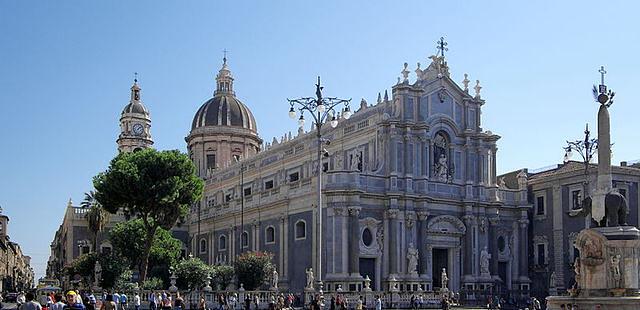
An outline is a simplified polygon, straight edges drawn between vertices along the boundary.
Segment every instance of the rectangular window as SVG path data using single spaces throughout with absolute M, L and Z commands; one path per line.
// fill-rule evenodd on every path
M 294 172 L 289 175 L 289 181 L 291 182 L 295 182 L 299 180 L 299 172 Z
M 244 188 L 244 196 L 251 196 L 252 194 L 252 188 L 250 187 L 246 187 L 248 188 Z
M 225 195 L 225 202 L 230 202 L 232 198 L 232 194 L 230 193 L 229 193 Z
M 536 215 L 544 215 L 545 213 L 544 196 L 538 196 L 536 199 Z
M 273 180 L 269 180 L 264 183 L 265 190 L 272 189 L 274 186 L 274 182 Z
M 575 190 L 571 192 L 572 200 L 572 209 L 580 209 L 581 207 L 581 191 L 579 190 Z
M 206 163 L 207 169 L 215 169 L 216 167 L 216 155 L 214 154 L 207 154 L 206 157 Z
M 545 263 L 545 244 L 538 244 L 537 247 L 537 265 L 544 265 Z

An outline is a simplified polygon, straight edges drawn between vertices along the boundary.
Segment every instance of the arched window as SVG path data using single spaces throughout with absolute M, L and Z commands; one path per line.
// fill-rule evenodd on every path
M 226 250 L 226 237 L 225 235 L 221 235 L 219 238 L 218 243 L 218 247 L 220 251 Z
M 266 228 L 265 235 L 265 241 L 267 244 L 274 243 L 275 243 L 275 230 L 273 226 L 270 226 Z
M 306 222 L 302 220 L 300 220 L 296 222 L 295 227 L 295 238 L 296 240 L 305 239 L 306 237 Z
M 248 240 L 249 238 L 247 230 L 242 233 L 241 240 L 241 246 L 244 248 L 248 247 Z
M 199 250 L 201 254 L 206 253 L 207 249 L 207 244 L 205 239 L 201 239 L 199 243 Z

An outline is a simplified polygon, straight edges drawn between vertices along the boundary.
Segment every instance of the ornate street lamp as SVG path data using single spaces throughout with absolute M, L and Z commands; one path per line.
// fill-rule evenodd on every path
M 322 198 L 321 194 L 322 186 L 322 168 L 323 144 L 329 144 L 328 140 L 322 138 L 321 128 L 326 121 L 330 118 L 329 124 L 334 128 L 338 125 L 338 120 L 339 116 L 337 110 L 339 105 L 343 105 L 342 112 L 342 117 L 349 119 L 352 114 L 349 107 L 350 99 L 341 99 L 334 97 L 323 98 L 322 93 L 323 88 L 320 83 L 320 78 L 318 75 L 318 81 L 316 85 L 316 97 L 306 97 L 295 99 L 287 99 L 290 105 L 289 116 L 291 119 L 295 119 L 297 114 L 296 109 L 300 111 L 300 115 L 298 119 L 299 126 L 304 126 L 305 122 L 304 115 L 306 111 L 312 118 L 315 125 L 317 145 L 317 205 L 318 215 L 317 238 L 317 255 L 318 259 L 317 266 L 317 281 L 320 293 L 322 294 L 322 247 L 321 243 L 322 237 Z M 328 153 L 324 152 L 327 157 Z
M 586 124 L 584 133 L 585 135 L 584 140 L 567 141 L 567 145 L 568 146 L 564 147 L 565 153 L 564 158 L 564 162 L 567 163 L 573 155 L 574 151 L 578 153 L 581 157 L 584 165 L 584 172 L 585 176 L 588 175 L 588 170 L 589 164 L 598 147 L 598 140 L 594 138 L 590 138 L 590 132 L 587 124 Z M 586 181 L 588 184 L 588 179 Z

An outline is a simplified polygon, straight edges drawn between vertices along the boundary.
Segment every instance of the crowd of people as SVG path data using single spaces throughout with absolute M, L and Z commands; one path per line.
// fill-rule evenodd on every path
M 26 294 L 20 293 L 16 299 L 16 302 L 18 310 L 133 310 L 131 309 L 139 310 L 141 305 L 140 296 L 136 293 L 133 299 L 132 305 L 130 305 L 127 294 L 110 293 L 104 292 L 100 298 L 97 298 L 92 291 L 81 292 L 76 290 L 69 290 L 64 295 L 61 293 L 44 293 L 37 297 L 33 292 L 27 292 Z

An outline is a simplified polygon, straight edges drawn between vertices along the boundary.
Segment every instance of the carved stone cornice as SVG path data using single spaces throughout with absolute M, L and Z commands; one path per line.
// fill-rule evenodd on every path
M 477 220 L 476 216 L 470 215 L 466 215 L 462 217 L 462 218 L 467 225 L 477 225 Z

